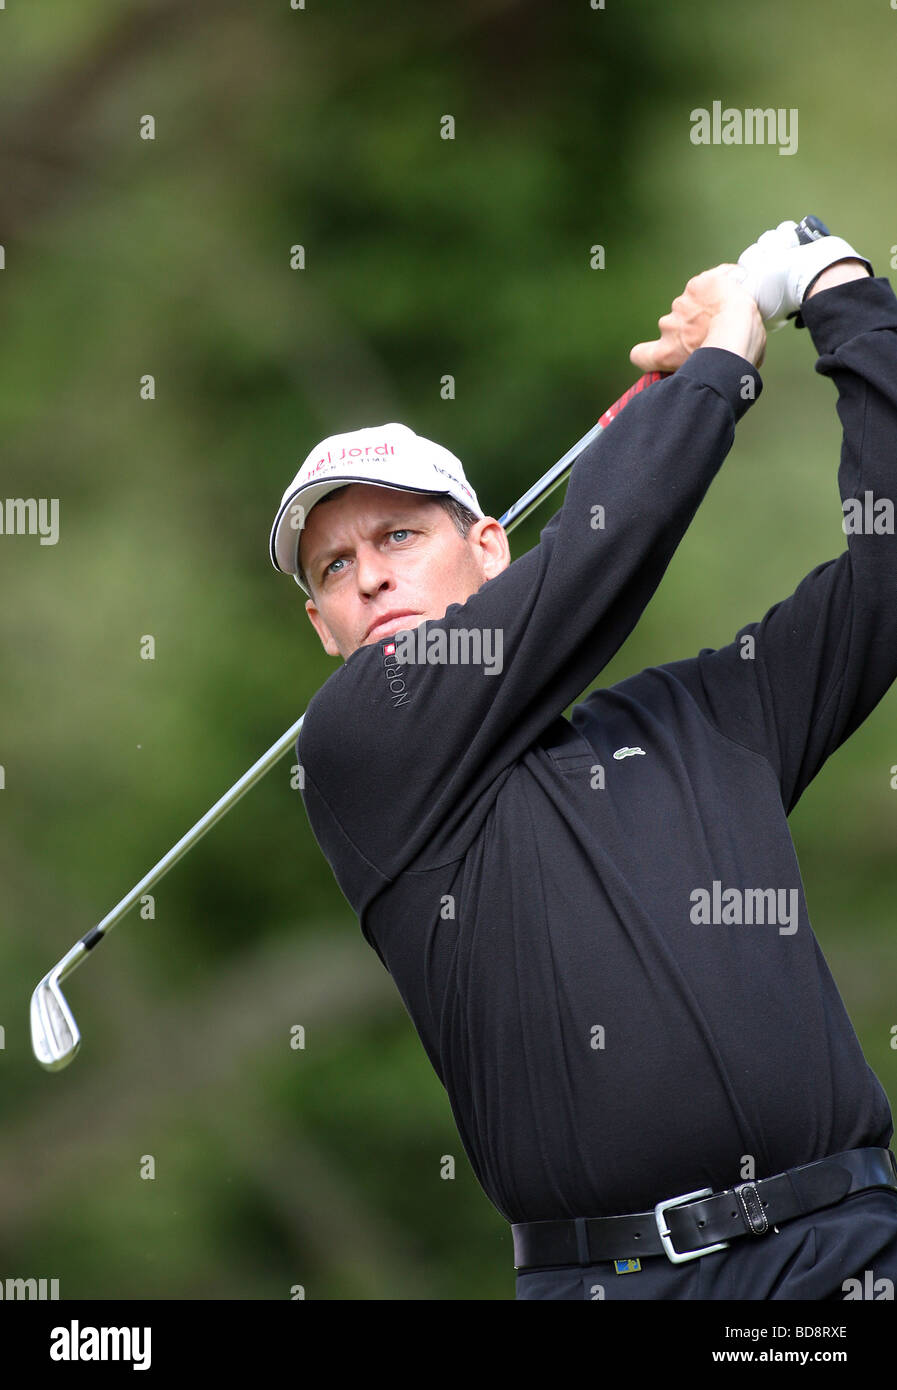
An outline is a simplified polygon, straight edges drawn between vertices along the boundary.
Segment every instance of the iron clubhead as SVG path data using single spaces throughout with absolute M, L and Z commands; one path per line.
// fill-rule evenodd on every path
M 47 1071 L 60 1071 L 73 1060 L 80 1046 L 80 1034 L 70 1009 L 61 991 L 59 976 L 60 966 L 56 965 L 41 981 L 32 994 L 30 1012 L 32 1046 L 36 1059 Z

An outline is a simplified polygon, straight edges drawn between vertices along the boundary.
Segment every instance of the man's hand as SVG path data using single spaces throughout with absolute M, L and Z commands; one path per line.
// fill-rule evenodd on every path
M 868 277 L 874 274 L 871 263 L 860 255 L 842 238 L 830 234 L 802 244 L 799 238 L 797 223 L 786 220 L 763 234 L 740 255 L 738 265 L 741 269 L 741 281 L 746 291 L 756 299 L 762 317 L 768 328 L 778 328 L 797 315 L 810 287 L 834 264 L 850 263 L 855 271 L 857 266 L 864 267 Z
M 766 330 L 755 301 L 738 282 L 739 266 L 724 263 L 690 279 L 683 293 L 673 301 L 670 313 L 657 320 L 662 335 L 658 340 L 637 344 L 630 352 L 631 363 L 643 371 L 675 371 L 700 346 L 714 346 L 724 348 L 745 358 L 758 368 L 762 364 L 766 343 Z

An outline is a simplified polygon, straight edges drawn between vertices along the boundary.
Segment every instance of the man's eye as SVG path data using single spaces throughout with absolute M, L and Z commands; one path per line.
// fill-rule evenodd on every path
M 326 579 L 331 573 L 340 573 L 341 571 L 335 570 L 334 566 L 341 563 L 345 563 L 343 559 L 338 558 L 327 565 L 321 575 L 322 580 Z M 402 538 L 412 535 L 411 528 L 398 528 L 388 533 L 390 536 Z

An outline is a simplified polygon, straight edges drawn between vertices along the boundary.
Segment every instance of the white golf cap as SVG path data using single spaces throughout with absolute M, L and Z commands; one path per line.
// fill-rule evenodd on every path
M 474 492 L 468 483 L 460 461 L 444 447 L 418 435 L 401 423 L 391 423 L 327 437 L 310 452 L 283 496 L 270 536 L 270 554 L 275 569 L 292 575 L 307 594 L 308 590 L 298 576 L 298 554 L 300 533 L 313 506 L 335 488 L 351 483 L 367 483 L 394 489 L 436 495 L 451 495 L 479 517 L 485 516 Z

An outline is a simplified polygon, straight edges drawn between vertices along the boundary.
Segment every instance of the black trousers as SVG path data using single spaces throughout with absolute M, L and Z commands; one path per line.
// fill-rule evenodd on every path
M 516 1277 L 517 1300 L 809 1300 L 844 1301 L 850 1296 L 871 1299 L 894 1298 L 897 1291 L 897 1193 L 882 1189 L 871 1189 L 847 1197 L 834 1206 L 794 1219 L 760 1237 L 744 1236 L 728 1248 L 676 1266 L 664 1254 L 642 1258 L 640 1271 L 617 1275 L 612 1261 L 588 1266 L 567 1266 L 519 1272 Z

